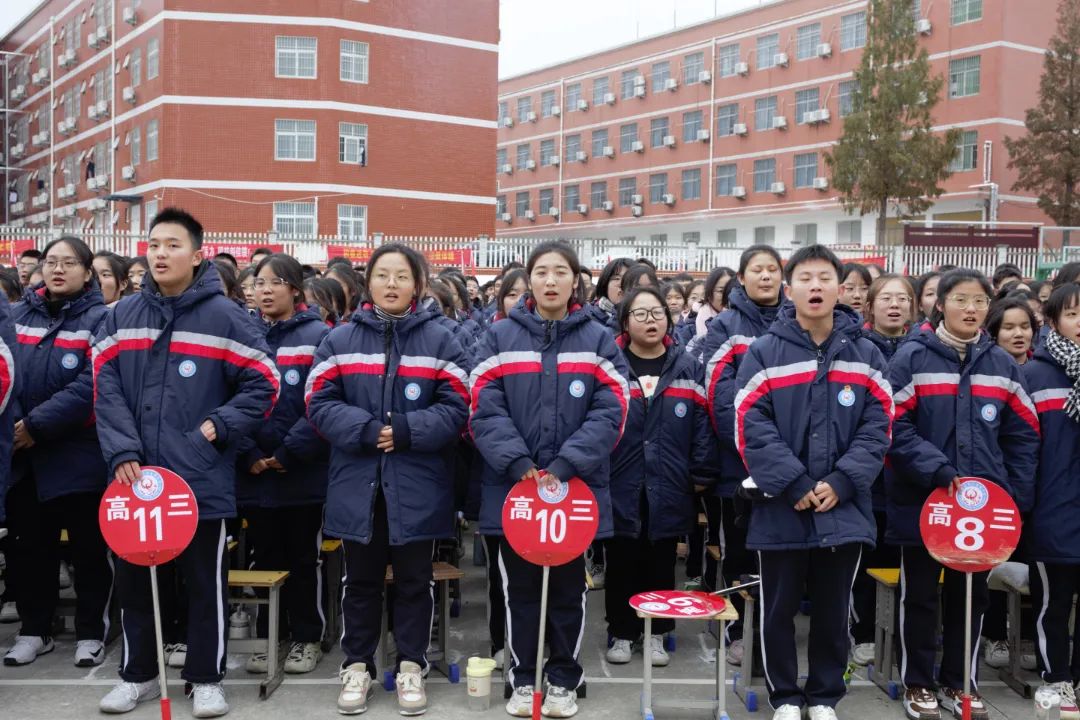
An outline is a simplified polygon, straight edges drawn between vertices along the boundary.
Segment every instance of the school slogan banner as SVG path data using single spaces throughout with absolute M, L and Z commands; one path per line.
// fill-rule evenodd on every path
M 31 239 L 5 239 L 0 241 L 0 262 L 7 264 L 15 264 L 20 254 L 24 251 L 35 248 L 35 242 Z
M 473 253 L 472 248 L 464 247 L 421 251 L 432 266 L 452 266 L 464 268 L 473 266 Z M 326 245 L 328 260 L 338 257 L 346 258 L 355 264 L 363 264 L 368 262 L 375 248 L 366 246 L 340 245 Z

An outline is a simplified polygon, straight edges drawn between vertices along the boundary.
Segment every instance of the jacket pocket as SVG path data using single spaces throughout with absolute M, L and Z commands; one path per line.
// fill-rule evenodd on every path
M 211 443 L 206 439 L 201 430 L 197 428 L 193 431 L 186 433 L 185 436 L 194 453 L 194 456 L 189 463 L 196 469 L 207 469 L 220 460 L 221 455 Z

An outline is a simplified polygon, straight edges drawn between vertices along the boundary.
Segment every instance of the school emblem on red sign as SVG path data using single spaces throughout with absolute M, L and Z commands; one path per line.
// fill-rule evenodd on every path
M 185 481 L 174 473 L 161 467 L 142 466 L 140 480 L 128 486 L 115 481 L 108 486 L 99 506 L 99 524 L 106 543 L 120 557 L 130 563 L 147 566 L 160 565 L 177 557 L 192 541 L 198 521 L 198 510 L 195 496 Z
M 502 517 L 502 526 L 507 541 L 520 556 L 531 563 L 544 566 L 557 566 L 565 564 L 584 553 L 596 534 L 599 522 L 599 510 L 593 493 L 583 481 L 573 477 L 567 482 L 561 482 L 553 488 L 541 487 L 532 479 L 523 480 L 514 486 L 504 502 Z
M 1013 500 L 1004 489 L 992 482 L 977 477 L 963 477 L 955 493 L 951 495 L 948 487 L 935 489 L 924 504 L 920 518 L 921 535 L 930 555 L 947 567 L 962 572 L 984 572 L 1008 560 L 1018 544 L 1021 532 L 1020 514 Z
M 723 612 L 726 606 L 725 599 L 700 592 L 693 591 L 660 590 L 636 594 L 628 602 L 634 610 L 656 617 L 677 619 L 698 618 L 711 618 Z

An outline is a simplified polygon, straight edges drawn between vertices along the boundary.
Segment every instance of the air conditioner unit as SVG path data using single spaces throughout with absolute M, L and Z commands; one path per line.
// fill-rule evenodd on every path
M 583 151 L 577 151 L 575 154 L 575 158 L 577 162 L 586 162 L 588 158 L 587 152 Z
M 40 207 L 48 203 L 48 194 L 43 192 L 38 194 L 33 197 L 32 202 L 33 206 Z
M 537 122 L 537 115 L 535 111 L 529 111 L 526 115 L 526 120 L 529 122 Z
M 38 84 L 43 85 L 47 84 L 49 80 L 49 70 L 42 68 L 38 73 Z
M 535 219 L 535 213 L 531 209 L 527 209 L 524 213 L 524 218 L 531 221 Z
M 23 143 L 19 143 L 12 146 L 10 150 L 11 157 L 20 158 L 25 154 L 25 147 Z
M 740 136 L 744 136 L 748 134 L 748 128 L 747 124 L 743 123 L 735 123 L 732 127 L 732 134 Z
M 510 163 L 506 163 L 500 166 L 500 172 L 504 174 L 512 174 L 513 167 Z
M 40 146 L 48 144 L 49 140 L 49 133 L 47 130 L 41 132 L 34 136 L 34 144 Z
M 787 53 L 778 53 L 773 56 L 773 65 L 781 67 L 787 67 L 789 64 L 789 58 Z
M 58 60 L 58 64 L 62 67 L 69 67 L 75 63 L 75 54 L 73 48 L 60 54 Z
M 97 177 L 90 177 L 85 180 L 85 185 L 88 190 L 92 190 L 96 189 L 97 183 Z
M 672 91 L 676 90 L 678 87 L 678 80 L 675 78 L 667 78 L 664 85 L 665 90 Z
M 602 209 L 607 212 L 612 212 L 614 209 L 614 202 L 610 200 L 606 200 L 602 202 Z
M 699 129 L 696 135 L 697 141 L 702 142 L 707 142 L 710 138 L 710 131 L 707 129 Z
M 67 197 L 67 195 L 65 187 L 59 187 L 56 192 L 57 197 L 62 199 Z
M 831 57 L 832 53 L 832 47 L 830 43 L 822 43 L 817 46 L 817 53 L 818 57 L 822 58 L 826 58 Z
M 90 211 L 99 211 L 105 209 L 107 206 L 107 202 L 103 199 L 95 199 L 90 201 L 89 206 Z
M 698 75 L 698 82 L 706 84 L 710 83 L 712 79 L 712 75 L 711 71 L 705 70 L 701 70 Z
M 502 212 L 500 217 L 503 222 L 512 223 L 512 217 L 511 213 L 507 212 Z
M 577 111 L 585 111 L 588 109 L 589 105 L 588 101 L 584 99 L 579 99 L 577 103 Z
M 640 152 L 638 153 L 644 152 L 644 141 L 633 141 L 631 145 L 632 152 Z
M 615 151 L 613 146 L 603 146 L 603 153 L 604 157 L 611 158 L 615 158 Z
M 96 104 L 90 104 L 87 108 L 87 115 L 90 120 L 95 120 L 99 117 L 99 113 Z
M 559 207 L 555 206 L 551 206 L 553 207 L 549 208 L 548 215 L 554 218 L 559 217 L 560 211 Z
M 613 105 L 616 101 L 616 97 L 614 93 L 606 93 L 603 99 L 605 104 L 609 105 Z
M 19 84 L 12 90 L 11 95 L 11 99 L 17 101 L 22 100 L 26 95 L 26 86 L 23 84 Z
M 132 86 L 127 86 L 122 89 L 122 97 L 123 101 L 133 104 L 136 102 L 135 90 Z
M 737 62 L 734 67 L 736 74 L 743 76 L 749 75 L 749 66 L 747 62 Z
M 514 121 L 511 116 L 504 116 L 502 120 L 502 125 L 507 128 L 513 127 Z
M 134 166 L 128 165 L 122 167 L 122 178 L 127 181 L 134 181 L 136 175 Z
M 831 119 L 831 113 L 829 109 L 825 108 L 822 108 L 817 111 L 817 122 L 822 123 L 828 123 Z
M 819 110 L 811 110 L 803 113 L 801 120 L 802 123 L 807 124 L 816 124 L 819 120 Z
M 87 45 L 92 48 L 97 48 L 99 43 L 96 31 L 92 30 L 87 35 Z
M 745 186 L 734 186 L 732 189 L 731 196 L 738 199 L 745 199 L 747 192 Z
M 787 121 L 786 116 L 778 115 L 774 116 L 772 126 L 775 129 L 787 129 Z
M 823 191 L 828 189 L 829 183 L 827 177 L 815 177 L 812 184 L 813 188 L 817 190 Z
M 576 207 L 578 214 L 584 215 L 588 213 L 588 204 L 578 204 Z
M 644 98 L 646 95 L 646 89 L 644 85 L 634 86 L 633 92 L 635 98 Z
M 24 212 L 25 208 L 25 203 L 21 201 L 13 203 L 10 207 L 12 213 L 16 214 L 20 214 Z
M 536 170 L 536 161 L 530 158 L 525 161 L 525 170 Z
M 109 185 L 109 175 L 105 174 L 103 175 L 97 175 L 97 189 L 100 190 L 107 188 Z
M 137 24 L 137 15 L 134 7 L 124 7 L 122 14 L 122 21 L 133 26 Z
M 560 165 L 561 159 L 559 155 L 551 155 L 548 159 L 548 164 L 552 166 L 556 166 Z
M 932 24 L 930 20 L 926 18 L 921 18 L 915 21 L 915 29 L 917 33 L 927 35 L 931 33 L 932 29 Z
M 646 83 L 646 80 L 644 76 L 639 74 L 640 75 L 635 76 L 632 84 L 636 87 L 641 86 L 639 87 L 644 87 Z
M 676 140 L 675 136 L 671 135 L 663 136 L 663 145 L 670 148 L 676 146 Z
M 65 189 L 67 196 L 71 197 L 75 196 L 76 192 L 76 183 L 68 183 L 65 185 Z
M 551 109 L 551 115 L 558 118 L 561 114 L 561 107 L 558 105 L 553 105 Z
M 662 195 L 662 202 L 667 205 L 671 206 L 675 204 L 675 195 L 670 193 Z
M 643 205 L 643 195 L 639 194 L 633 194 L 631 197 L 631 204 L 636 205 Z
M 631 208 L 632 216 L 637 217 L 641 217 L 643 214 L 643 207 L 636 205 Z
M 108 26 L 102 25 L 97 28 L 96 35 L 99 43 L 107 43 L 109 40 L 109 35 Z
M 770 186 L 770 192 L 777 195 L 781 195 L 785 194 L 786 190 L 786 186 L 784 182 L 773 182 Z
M 103 100 L 96 103 L 96 108 L 99 116 L 103 117 L 108 115 L 109 110 L 108 105 L 108 101 Z

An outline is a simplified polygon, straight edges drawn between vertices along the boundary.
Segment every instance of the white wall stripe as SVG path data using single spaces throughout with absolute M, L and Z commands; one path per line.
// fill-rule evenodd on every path
M 277 191 L 319 193 L 335 193 L 422 200 L 462 203 L 472 203 L 495 206 L 496 200 L 493 196 L 467 195 L 381 187 L 324 183 L 303 183 L 273 182 L 249 180 L 230 181 L 189 179 L 165 179 L 158 181 L 163 188 L 222 190 Z

